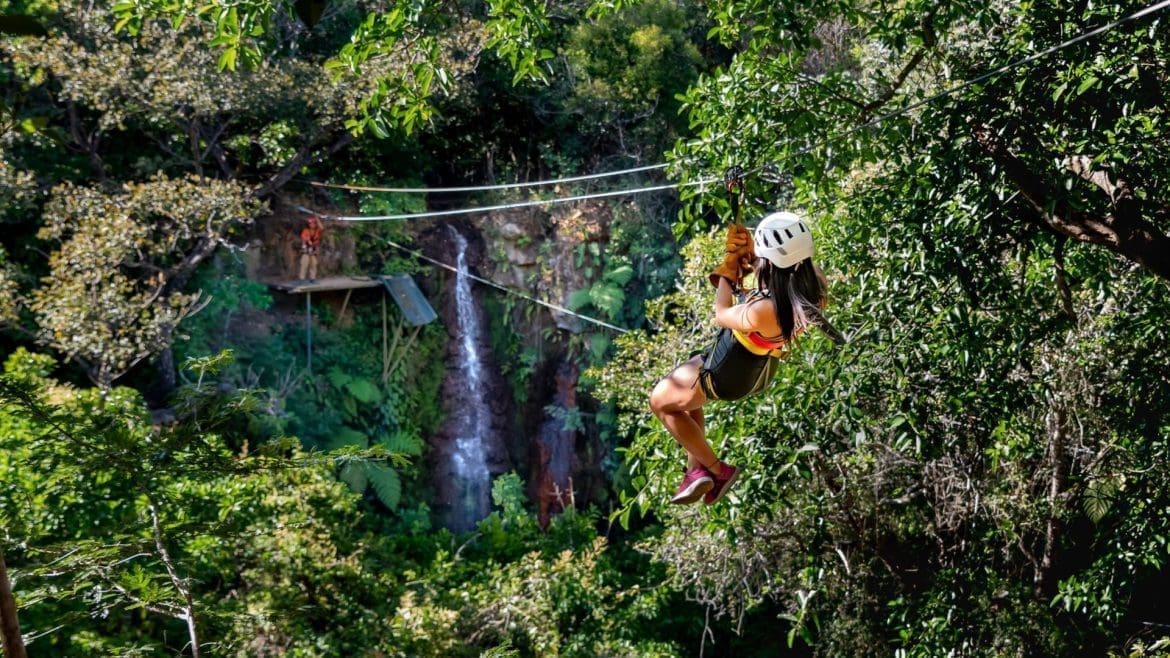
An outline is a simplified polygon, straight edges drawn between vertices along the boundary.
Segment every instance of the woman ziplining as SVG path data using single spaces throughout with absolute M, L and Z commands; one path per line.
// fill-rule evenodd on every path
M 739 474 L 739 469 L 720 460 L 706 439 L 703 406 L 711 400 L 736 400 L 761 392 L 771 380 L 779 360 L 807 327 L 816 325 L 838 344 L 845 340 L 821 314 L 827 300 L 825 276 L 812 260 L 814 248 L 811 230 L 801 217 L 789 212 L 773 212 L 762 219 L 753 238 L 739 220 L 739 194 L 743 191 L 739 173 L 729 173 L 726 183 L 735 218 L 728 230 L 724 262 L 709 277 L 716 290 L 714 322 L 721 328 L 712 346 L 681 364 L 655 386 L 650 397 L 650 408 L 687 453 L 687 470 L 672 499 L 671 504 L 714 503 L 726 494 Z M 756 289 L 746 293 L 739 292 L 745 274 L 755 271 Z

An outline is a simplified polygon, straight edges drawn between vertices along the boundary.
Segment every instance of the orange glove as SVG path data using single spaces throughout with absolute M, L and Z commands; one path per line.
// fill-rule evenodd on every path
M 754 258 L 754 247 L 751 235 L 743 226 L 737 223 L 733 223 L 729 226 L 725 250 L 724 263 L 709 275 L 709 279 L 713 286 L 718 287 L 718 278 L 726 278 L 733 288 L 737 288 L 743 277 L 746 273 L 751 271 L 751 263 Z
M 753 269 L 752 263 L 755 261 L 754 244 L 754 239 L 747 229 L 742 224 L 734 224 L 733 227 L 737 234 L 737 238 L 735 243 L 738 247 L 736 254 L 740 258 L 742 274 L 750 273 Z M 731 244 L 731 239 L 729 235 L 728 247 L 730 248 Z

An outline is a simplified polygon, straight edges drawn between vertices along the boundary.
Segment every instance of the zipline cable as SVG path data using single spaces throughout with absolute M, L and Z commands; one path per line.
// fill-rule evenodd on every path
M 478 282 L 495 288 L 507 293 L 560 312 L 567 314 L 620 333 L 628 333 L 629 329 L 622 328 L 595 318 L 578 313 L 559 305 L 544 301 L 490 280 L 483 278 L 471 273 L 469 269 L 461 272 L 458 268 L 429 257 L 419 251 L 406 247 L 390 240 L 385 241 L 389 245 L 418 258 L 429 262 L 434 265 L 459 274 L 461 273 Z
M 409 220 L 436 217 L 468 214 L 563 203 L 593 199 L 638 194 L 689 186 L 704 185 L 720 180 L 716 178 L 709 178 L 690 182 L 658 185 L 640 188 L 626 189 L 541 200 L 532 200 L 487 206 L 458 209 L 372 216 L 337 216 L 305 210 L 302 211 L 339 221 L 352 222 L 401 220 Z
M 1000 67 L 894 111 L 878 116 L 863 124 L 830 136 L 818 143 L 799 149 L 788 157 L 807 154 L 817 148 L 875 125 L 889 119 L 909 112 L 1017 67 L 1027 64 L 1053 53 L 1112 30 L 1123 24 L 1142 18 L 1170 6 L 1170 0 L 1162 1 L 1107 24 L 1088 31 L 1061 43 Z M 756 173 L 769 165 L 761 165 L 745 173 Z
M 492 191 L 544 186 L 598 179 L 663 169 L 668 166 L 665 162 L 658 164 L 605 172 L 554 179 L 515 183 L 472 186 L 431 188 L 427 187 L 395 187 L 365 186 L 307 181 L 310 186 L 357 191 L 373 192 L 412 193 L 447 193 Z
M 936 101 L 987 79 L 1036 60 L 1058 51 L 1112 30 L 1121 25 L 1147 16 L 1170 6 L 1170 0 L 1164 0 L 1132 14 L 1081 34 L 1063 42 L 998 68 L 897 110 L 878 116 L 863 124 L 828 137 L 819 143 L 799 149 L 789 156 L 803 155 L 831 142 Z M 313 186 L 359 191 L 409 193 L 437 193 L 487 191 L 525 188 L 596 179 L 667 168 L 667 162 L 622 170 L 556 179 L 507 184 L 438 188 L 381 187 L 309 182 Z M 409 219 L 417 217 L 434 216 L 427 213 L 386 216 L 380 219 Z M 476 208 L 466 212 L 475 212 L 521 206 L 507 206 Z M 677 185 L 652 188 L 628 192 L 633 193 L 669 189 Z M 562 201 L 596 198 L 587 195 L 578 198 L 568 197 Z M 769 165 L 761 165 L 745 173 L 756 173 Z M 458 214 L 464 211 L 443 211 L 449 214 Z M 345 221 L 358 221 L 358 218 L 346 217 Z M 524 202 L 533 205 L 541 205 L 536 202 Z M 364 218 L 371 221 L 379 218 Z
M 990 78 L 1106 32 L 1126 23 L 1145 17 L 1170 6 L 1170 0 L 1163 0 L 1130 15 L 1094 29 L 1016 61 L 1005 65 L 901 108 L 878 116 L 863 124 L 831 136 L 819 143 L 799 149 L 794 155 L 807 153 L 820 146 L 934 102 Z M 693 182 L 558 198 L 550 200 L 529 201 L 467 209 L 379 216 L 344 216 L 331 218 L 344 221 L 364 221 L 401 220 L 482 212 L 640 193 L 705 184 L 719 180 L 715 177 Z M 627 334 L 628 330 L 539 299 L 475 275 L 467 270 L 466 275 L 472 279 L 518 297 L 621 333 Z M 457 268 L 391 241 L 386 241 L 389 245 L 435 265 L 456 273 L 460 272 Z M 553 182 L 570 182 L 662 168 L 664 164 L 614 172 L 562 179 Z M 498 186 L 479 186 L 472 188 L 447 188 L 441 191 L 480 191 L 526 187 L 552 183 L 546 181 Z M 378 189 L 326 184 L 315 184 L 320 186 L 367 191 L 384 191 L 415 192 L 421 188 L 384 188 Z M 762 165 L 744 173 L 758 172 L 768 165 Z M 298 207 L 304 213 L 319 214 L 302 207 Z

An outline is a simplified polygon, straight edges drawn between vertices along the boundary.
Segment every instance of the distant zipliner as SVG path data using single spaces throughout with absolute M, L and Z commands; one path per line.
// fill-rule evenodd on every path
M 739 195 L 742 191 L 741 173 L 729 172 L 726 182 L 735 218 L 728 230 L 724 262 L 709 277 L 716 289 L 715 320 L 720 329 L 712 345 L 672 370 L 651 391 L 650 408 L 688 454 L 686 473 L 670 502 L 674 504 L 714 503 L 725 495 L 740 473 L 738 468 L 720 460 L 706 440 L 703 407 L 710 400 L 736 400 L 756 394 L 770 383 L 779 360 L 808 326 L 817 326 L 839 345 L 845 339 L 821 314 L 827 302 L 825 276 L 812 260 L 814 245 L 810 228 L 800 216 L 790 212 L 774 212 L 764 217 L 756 229 L 754 239 L 739 221 Z M 757 289 L 744 293 L 739 289 L 745 275 L 755 270 Z
M 323 232 L 323 228 L 319 217 L 315 214 L 310 214 L 307 220 L 307 225 L 299 233 L 301 253 L 299 267 L 299 279 L 303 281 L 315 282 L 317 278 L 318 262 L 318 253 Z

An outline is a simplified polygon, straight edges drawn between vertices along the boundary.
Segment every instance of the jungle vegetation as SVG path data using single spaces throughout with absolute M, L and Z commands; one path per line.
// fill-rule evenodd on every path
M 1029 0 L 732 0 L 240 1 L 0 0 L 0 627 L 6 656 L 1153 656 L 1170 654 L 1170 468 L 1170 46 L 1164 2 Z M 575 309 L 632 330 L 542 328 L 545 338 L 583 369 L 580 411 L 563 419 L 604 444 L 605 490 L 540 524 L 520 472 L 495 479 L 492 512 L 471 534 L 441 528 L 428 506 L 427 437 L 440 426 L 445 328 L 428 325 L 403 366 L 387 373 L 379 347 L 382 318 L 371 304 L 321 324 L 310 373 L 299 319 L 249 273 L 250 247 L 304 202 L 364 215 L 425 210 L 421 197 L 312 188 L 306 181 L 441 187 L 544 179 L 663 163 L 626 181 L 576 183 L 560 195 L 676 182 L 677 189 L 612 200 L 606 237 L 576 254 L 585 284 L 567 296 Z M 809 331 L 759 398 L 707 407 L 709 438 L 746 475 L 718 506 L 669 507 L 684 456 L 645 405 L 653 381 L 712 338 L 710 271 L 731 209 L 719 179 L 734 164 L 746 170 L 745 221 L 782 206 L 810 217 L 832 296 L 826 313 L 850 338 L 841 348 Z M 444 276 L 385 244 L 417 240 L 434 220 L 353 226 L 349 271 L 407 271 L 423 282 Z M 536 317 L 522 303 L 481 290 L 493 318 L 492 335 L 518 399 L 528 390 L 536 355 L 523 338 Z M 439 202 L 457 206 L 517 199 L 500 191 Z M 245 316 L 251 331 L 224 331 Z

